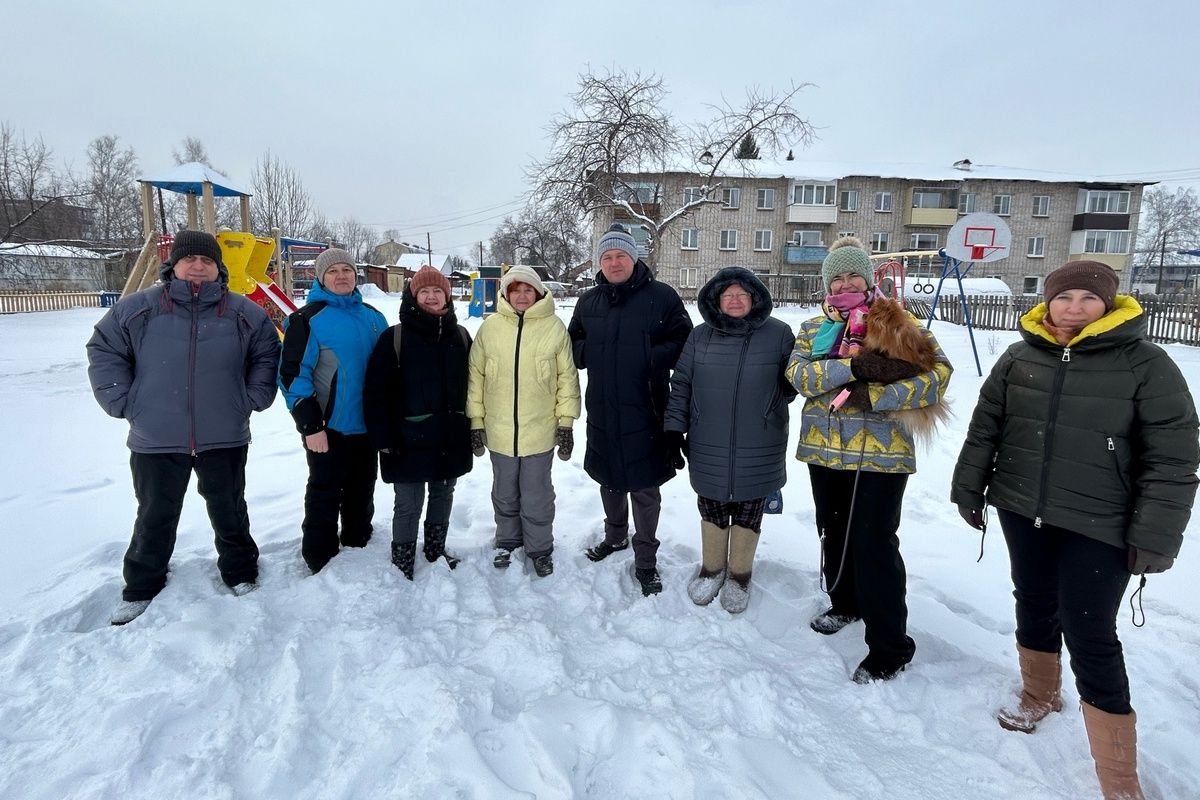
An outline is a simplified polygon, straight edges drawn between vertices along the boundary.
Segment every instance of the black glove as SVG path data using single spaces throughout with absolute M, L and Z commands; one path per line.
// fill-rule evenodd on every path
M 472 429 L 470 432 L 470 443 L 474 456 L 479 457 L 484 455 L 486 447 L 486 432 L 482 429 Z
M 573 432 L 571 427 L 558 427 L 556 430 L 557 457 L 561 460 L 568 461 L 571 457 L 574 445 Z
M 962 518 L 968 525 L 977 530 L 983 530 L 985 525 L 983 509 L 979 509 L 971 508 L 960 503 L 957 507 L 959 513 Z
M 922 370 L 916 365 L 906 361 L 887 357 L 871 352 L 865 352 L 851 359 L 851 370 L 854 377 L 859 380 L 887 384 L 921 375 Z
M 1158 553 L 1141 549 L 1130 544 L 1127 549 L 1128 567 L 1130 573 L 1136 575 L 1153 574 L 1167 571 L 1173 566 L 1175 559 Z
M 686 465 L 685 456 L 688 456 L 688 445 L 684 433 L 677 431 L 666 431 L 666 436 L 668 448 L 668 460 L 671 466 L 677 470 L 682 470 Z

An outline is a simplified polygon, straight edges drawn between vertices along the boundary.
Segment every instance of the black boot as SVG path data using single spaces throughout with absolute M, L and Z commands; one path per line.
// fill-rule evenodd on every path
M 393 542 L 391 546 L 391 559 L 393 564 L 400 569 L 406 578 L 411 581 L 414 579 L 414 567 L 416 547 L 416 543 L 399 543 Z
M 643 569 L 639 568 L 635 570 L 635 577 L 640 585 L 643 596 L 650 596 L 662 592 L 662 583 L 658 572 L 656 568 Z
M 428 562 L 433 562 L 444 557 L 449 567 L 453 569 L 460 563 L 460 559 L 446 552 L 445 546 L 448 530 L 448 524 L 437 524 L 425 523 L 424 528 L 424 540 L 423 553 Z

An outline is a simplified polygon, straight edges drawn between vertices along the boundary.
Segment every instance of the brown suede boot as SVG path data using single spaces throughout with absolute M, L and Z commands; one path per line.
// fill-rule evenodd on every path
M 997 714 L 997 720 L 1002 727 L 1008 730 L 1029 733 L 1034 731 L 1038 723 L 1051 713 L 1061 711 L 1062 703 L 1060 694 L 1061 678 L 1061 654 L 1030 650 L 1017 644 L 1023 687 L 1017 706 L 1002 708 Z
M 1136 714 L 1111 714 L 1081 701 L 1081 706 L 1091 751 L 1103 796 L 1107 800 L 1144 800 L 1136 769 Z

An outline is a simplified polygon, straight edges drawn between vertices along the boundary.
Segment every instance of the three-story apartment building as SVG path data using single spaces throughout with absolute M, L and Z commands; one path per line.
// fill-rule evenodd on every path
M 706 203 L 672 224 L 655 248 L 656 275 L 690 297 L 720 268 L 733 265 L 747 267 L 762 276 L 779 299 L 808 299 L 829 245 L 841 235 L 854 234 L 874 254 L 937 250 L 945 246 L 947 233 L 963 214 L 988 211 L 1004 219 L 1013 234 L 1008 258 L 972 267 L 971 276 L 1001 278 L 1017 294 L 1039 294 L 1045 274 L 1069 260 L 1085 258 L 1106 262 L 1121 274 L 1123 290 L 1127 285 L 1142 192 L 1152 181 L 1116 182 L 1090 177 L 972 164 L 967 160 L 945 168 L 908 165 L 866 165 L 801 162 L 738 161 Z M 700 177 L 692 172 L 623 175 L 647 215 L 657 219 L 700 195 Z M 593 241 L 615 220 L 627 225 L 641 245 L 650 235 L 621 209 L 605 208 L 593 216 Z M 940 259 L 924 259 L 908 268 L 910 273 L 927 274 L 940 270 Z

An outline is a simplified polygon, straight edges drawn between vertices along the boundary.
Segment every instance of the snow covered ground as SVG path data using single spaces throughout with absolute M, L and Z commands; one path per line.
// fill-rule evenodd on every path
M 193 490 L 185 506 L 169 584 L 142 618 L 120 630 L 105 623 L 121 589 L 120 566 L 134 512 L 122 423 L 102 414 L 87 388 L 84 344 L 101 309 L 0 316 L 0 798 L 118 798 L 636 797 L 859 798 L 1081 798 L 1097 793 L 1075 691 L 1068 675 L 1065 709 L 1030 736 L 1003 732 L 991 715 L 1017 682 L 1008 564 L 997 525 L 978 564 L 979 540 L 947 502 L 950 473 L 979 387 L 965 330 L 941 322 L 934 328 L 957 369 L 948 393 L 958 417 L 939 442 L 920 456 L 920 471 L 910 483 L 900 537 L 909 572 L 910 631 L 919 646 L 914 664 L 892 683 L 858 687 L 847 678 L 865 652 L 860 623 L 831 638 L 811 633 L 806 620 L 826 606 L 816 576 L 819 556 L 806 470 L 791 460 L 784 515 L 766 518 L 749 610 L 739 617 L 691 604 L 684 589 L 698 559 L 698 515 L 685 476 L 665 485 L 660 560 L 666 590 L 647 600 L 635 588 L 628 551 L 594 565 L 581 552 L 601 533 L 600 498 L 582 468 L 583 447 L 554 469 L 558 503 L 556 572 L 541 580 L 523 563 L 501 573 L 491 566 L 490 462 L 482 458 L 457 489 L 450 543 L 466 561 L 455 571 L 419 560 L 415 583 L 406 582 L 388 561 L 390 486 L 377 486 L 376 536 L 366 549 L 341 553 L 319 576 L 309 576 L 298 553 L 305 466 L 298 437 L 281 402 L 254 418 L 248 485 L 253 532 L 262 549 L 260 591 L 236 599 L 220 583 L 203 503 Z M 1119 620 L 1139 717 L 1143 782 L 1151 797 L 1190 798 L 1200 794 L 1200 556 L 1192 540 L 1173 571 L 1151 579 L 1145 595 L 1146 627 L 1131 626 L 1127 605 Z M 1016 333 L 978 333 L 985 372 Z M 1200 350 L 1169 347 L 1200 395 Z M 794 327 L 810 311 L 788 307 L 778 315 Z M 394 320 L 399 302 L 384 296 L 371 300 Z

